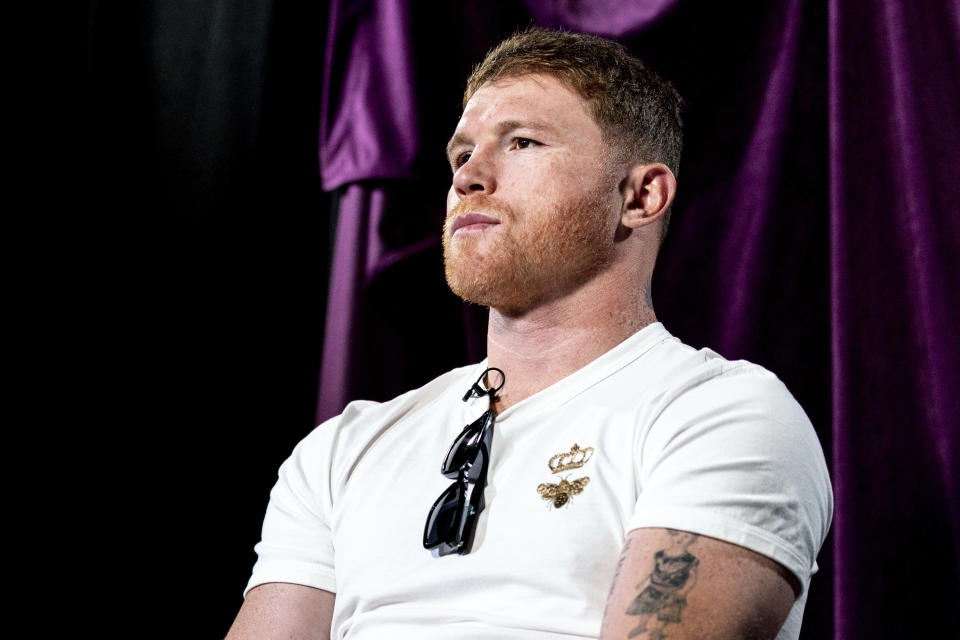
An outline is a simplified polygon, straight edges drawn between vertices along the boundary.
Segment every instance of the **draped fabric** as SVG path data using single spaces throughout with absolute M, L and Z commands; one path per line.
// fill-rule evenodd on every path
M 763 364 L 782 378 L 811 416 L 830 461 L 836 496 L 835 527 L 819 559 L 822 572 L 813 581 L 803 635 L 807 638 L 957 637 L 960 632 L 960 467 L 960 361 L 957 258 L 960 241 L 960 10 L 958 3 L 946 0 L 924 2 L 811 0 L 725 4 L 677 0 L 496 3 L 439 3 L 428 10 L 405 0 L 333 1 L 330 7 L 319 154 L 323 185 L 339 194 L 338 223 L 327 315 L 317 418 L 333 416 L 352 398 L 384 399 L 420 384 L 449 367 L 483 358 L 484 310 L 461 304 L 444 288 L 438 241 L 448 178 L 441 151 L 459 116 L 459 95 L 470 67 L 496 42 L 527 23 L 599 34 L 617 39 L 675 85 L 686 99 L 685 146 L 672 225 L 655 272 L 653 295 L 658 317 L 685 342 Z
M 377 2 L 331 2 L 329 28 L 331 36 L 326 43 L 319 155 L 324 188 L 330 190 L 348 183 L 376 178 L 411 178 L 413 159 L 418 150 L 418 124 L 414 112 L 416 105 L 415 87 L 411 62 L 413 54 L 409 24 L 410 7 L 408 0 L 382 0 Z
M 836 637 L 960 637 L 958 574 L 960 570 L 960 408 L 958 252 L 960 245 L 960 16 L 960 3 L 844 2 L 831 0 L 829 20 L 831 301 L 831 328 L 834 477 L 837 506 L 834 528 L 836 556 Z

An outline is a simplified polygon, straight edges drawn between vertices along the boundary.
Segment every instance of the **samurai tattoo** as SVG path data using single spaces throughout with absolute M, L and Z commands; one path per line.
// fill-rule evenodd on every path
M 633 638 L 644 634 L 644 640 L 662 640 L 667 637 L 664 632 L 665 626 L 681 621 L 683 611 L 687 604 L 686 595 L 696 582 L 699 559 L 689 552 L 689 548 L 699 537 L 695 534 L 683 531 L 667 530 L 671 538 L 669 546 L 656 552 L 653 571 L 637 585 L 639 593 L 626 610 L 626 614 L 639 616 L 638 625 L 628 633 L 628 637 Z

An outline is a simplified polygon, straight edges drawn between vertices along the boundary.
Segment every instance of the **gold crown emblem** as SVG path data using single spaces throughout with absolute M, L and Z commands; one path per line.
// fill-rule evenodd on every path
M 575 443 L 568 453 L 559 453 L 551 457 L 548 464 L 553 473 L 557 473 L 568 470 L 580 468 L 591 458 L 594 452 L 594 447 L 589 447 L 582 449 Z

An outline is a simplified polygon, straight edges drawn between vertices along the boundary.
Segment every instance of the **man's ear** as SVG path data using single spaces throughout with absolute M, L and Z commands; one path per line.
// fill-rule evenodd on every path
M 632 166 L 623 184 L 623 209 L 621 215 L 621 223 L 626 227 L 633 229 L 648 225 L 661 218 L 673 201 L 676 191 L 676 180 L 670 169 L 662 163 L 651 163 Z

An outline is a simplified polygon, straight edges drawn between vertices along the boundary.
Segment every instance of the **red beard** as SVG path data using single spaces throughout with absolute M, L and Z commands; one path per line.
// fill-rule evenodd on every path
M 608 216 L 609 204 L 598 190 L 575 201 L 546 210 L 526 211 L 521 214 L 487 196 L 473 196 L 460 201 L 447 215 L 443 240 L 446 279 L 452 291 L 464 300 L 493 308 L 507 315 L 519 315 L 539 305 L 564 296 L 588 281 L 610 263 L 612 258 L 614 229 Z M 461 234 L 454 238 L 450 238 L 450 228 L 455 217 L 469 210 L 479 211 L 497 217 L 502 222 L 478 234 Z

